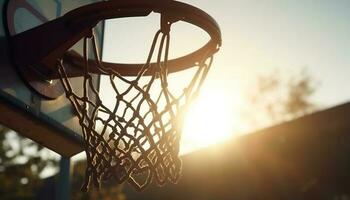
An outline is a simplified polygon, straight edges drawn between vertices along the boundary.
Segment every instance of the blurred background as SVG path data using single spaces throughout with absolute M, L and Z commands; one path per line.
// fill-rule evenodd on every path
M 181 145 L 184 173 L 178 185 L 169 184 L 162 188 L 152 186 L 144 192 L 140 193 L 126 185 L 117 185 L 112 181 L 105 184 L 101 190 L 83 194 L 80 190 L 85 171 L 85 161 L 84 154 L 78 155 L 69 160 L 61 159 L 59 155 L 49 150 L 3 126 L 0 127 L 0 199 L 49 199 L 56 191 L 63 178 L 58 176 L 62 162 L 68 162 L 70 166 L 70 199 L 256 199 L 348 199 L 350 174 L 349 143 L 347 120 L 349 116 L 350 107 L 347 103 L 350 98 L 350 94 L 345 87 L 350 84 L 350 36 L 349 11 L 350 1 L 344 0 L 333 1 L 329 0 L 282 0 L 222 0 L 218 1 L 202 0 L 182 1 L 202 9 L 215 18 L 221 27 L 223 42 L 221 49 L 215 56 L 214 63 L 200 95 L 187 114 Z M 154 14 L 145 19 L 108 20 L 106 24 L 103 60 L 108 61 L 116 60 L 128 62 L 145 60 L 154 33 L 158 28 L 158 16 Z M 209 37 L 195 27 L 182 23 L 172 26 L 171 56 L 176 57 L 199 47 Z M 186 71 L 172 79 L 174 85 L 181 84 L 181 77 L 186 77 Z M 103 93 L 108 99 L 108 89 L 100 88 Z

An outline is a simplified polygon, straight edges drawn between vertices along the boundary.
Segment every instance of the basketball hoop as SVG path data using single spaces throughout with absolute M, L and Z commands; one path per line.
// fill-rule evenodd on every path
M 81 7 L 70 12 L 64 16 L 28 31 L 16 35 L 13 39 L 14 53 L 18 67 L 28 70 L 28 66 L 36 65 L 40 71 L 45 75 L 47 80 L 60 79 L 64 92 L 74 108 L 82 128 L 87 158 L 86 180 L 82 188 L 85 192 L 91 186 L 99 187 L 103 180 L 114 179 L 119 183 L 127 181 L 138 190 L 143 189 L 153 182 L 162 185 L 169 181 L 175 183 L 179 180 L 181 169 L 181 161 L 178 156 L 182 125 L 183 115 L 189 104 L 198 93 L 213 61 L 213 56 L 218 50 L 221 45 L 221 35 L 219 27 L 213 18 L 201 10 L 187 4 L 169 0 L 144 0 L 120 1 L 116 0 L 96 3 Z M 161 14 L 160 29 L 156 32 L 145 63 L 139 64 L 109 63 L 101 61 L 93 30 L 98 22 L 106 19 L 127 17 L 146 16 L 153 12 Z M 171 26 L 178 21 L 183 21 L 194 25 L 209 33 L 210 39 L 206 44 L 190 54 L 174 59 L 169 59 L 169 46 Z M 184 70 L 192 67 L 196 71 L 189 84 L 180 95 L 174 95 L 168 86 L 168 74 Z M 99 90 L 91 80 L 92 74 L 102 74 L 108 76 L 115 95 L 115 104 L 113 108 L 108 108 L 100 97 Z M 32 47 L 33 37 L 48 37 L 54 41 L 37 51 L 31 51 L 25 47 Z M 77 94 L 71 86 L 69 77 L 83 77 L 83 94 Z M 83 55 L 67 50 L 81 39 L 84 39 Z M 44 96 L 55 99 L 59 94 L 51 95 L 44 90 L 37 90 L 35 86 L 31 86 Z M 159 92 L 153 94 L 151 88 L 159 86 Z M 122 82 L 127 88 L 120 88 L 116 82 Z M 38 77 L 32 76 L 27 79 L 38 81 Z M 147 76 L 147 82 L 141 83 L 140 79 Z M 93 52 L 89 52 L 88 45 L 92 45 Z M 94 101 L 88 98 L 94 96 Z M 155 56 L 156 62 L 151 61 Z

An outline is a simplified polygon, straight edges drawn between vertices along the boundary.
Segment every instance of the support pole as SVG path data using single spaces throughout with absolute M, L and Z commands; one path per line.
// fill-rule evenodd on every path
M 70 198 L 70 186 L 71 188 L 70 179 L 70 158 L 68 157 L 61 157 L 60 163 L 59 164 L 60 170 L 58 180 L 57 188 L 56 192 L 55 197 L 56 200 L 69 200 Z

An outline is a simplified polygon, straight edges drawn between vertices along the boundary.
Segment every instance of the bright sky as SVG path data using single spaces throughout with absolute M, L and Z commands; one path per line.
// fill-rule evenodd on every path
M 313 100 L 323 107 L 328 107 L 350 100 L 350 92 L 341 89 L 350 84 L 349 76 L 350 72 L 350 11 L 350 1 L 346 0 L 320 0 L 316 1 L 308 0 L 265 0 L 222 0 L 218 1 L 206 0 L 190 0 L 185 2 L 194 5 L 207 12 L 216 19 L 221 28 L 223 36 L 223 45 L 216 57 L 211 71 L 203 89 L 202 95 L 198 102 L 190 112 L 189 117 L 192 120 L 185 125 L 183 139 L 182 152 L 187 152 L 232 137 L 234 133 L 240 130 L 240 116 L 236 113 L 243 104 L 241 95 L 248 90 L 258 74 L 269 72 L 278 69 L 285 74 L 294 73 L 307 66 L 309 74 L 320 83 Z M 104 60 L 110 61 L 141 62 L 145 61 L 152 37 L 158 27 L 157 14 L 146 18 L 116 20 L 107 22 L 104 49 Z M 207 38 L 203 32 L 189 25 L 179 24 L 173 27 L 174 34 L 171 49 L 174 56 L 181 55 L 200 46 Z M 202 124 L 213 124 L 204 129 Z M 218 129 L 218 124 L 222 125 Z
M 349 13 L 350 1 L 345 0 L 331 1 L 321 0 L 317 1 L 307 0 L 269 0 L 265 1 L 255 0 L 221 0 L 217 2 L 206 0 L 192 0 L 191 3 L 200 7 L 215 17 L 222 29 L 223 35 L 223 47 L 220 54 L 216 57 L 215 70 L 211 71 L 213 75 L 221 76 L 225 74 L 223 82 L 236 80 L 240 82 L 254 78 L 255 74 L 274 68 L 279 68 L 285 71 L 297 70 L 305 66 L 309 69 L 310 74 L 322 83 L 314 99 L 327 106 L 328 106 L 349 100 L 350 92 L 339 91 L 340 86 L 349 84 L 350 64 L 350 39 L 349 35 L 350 31 Z

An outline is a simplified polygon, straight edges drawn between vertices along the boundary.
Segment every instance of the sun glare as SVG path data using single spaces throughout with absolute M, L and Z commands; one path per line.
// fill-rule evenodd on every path
M 213 93 L 209 94 L 204 92 L 193 104 L 189 110 L 186 116 L 184 125 L 183 129 L 181 149 L 181 155 L 216 143 L 221 142 L 233 136 L 233 128 L 235 119 L 234 119 L 232 111 L 232 104 L 228 100 L 224 93 Z

